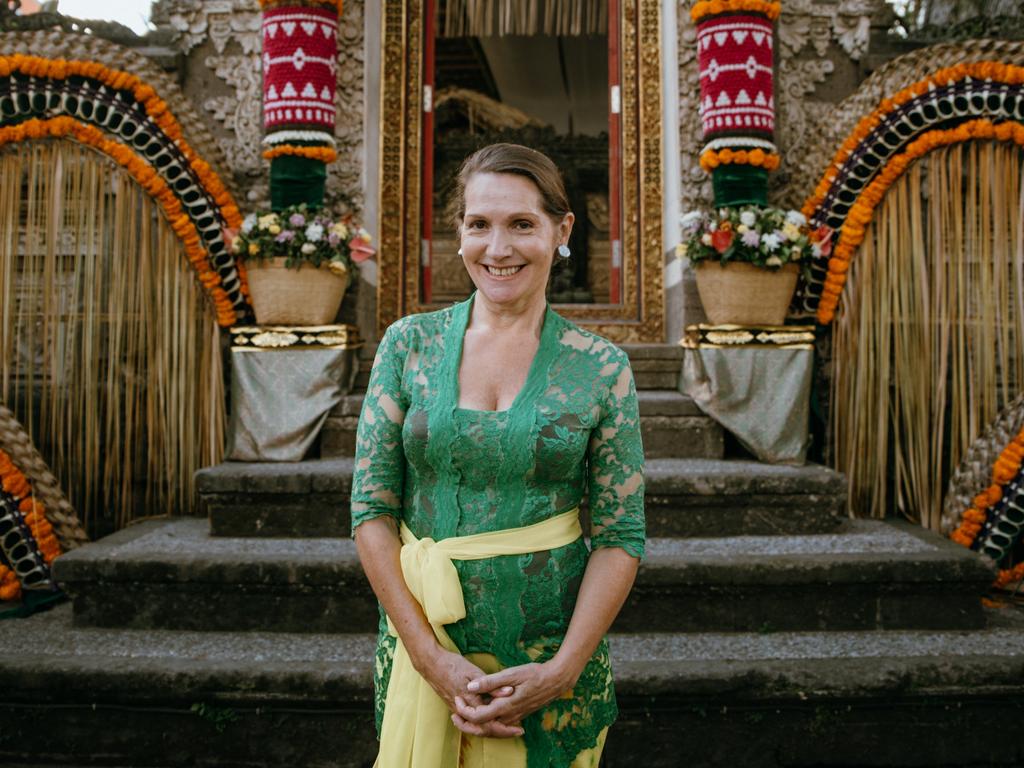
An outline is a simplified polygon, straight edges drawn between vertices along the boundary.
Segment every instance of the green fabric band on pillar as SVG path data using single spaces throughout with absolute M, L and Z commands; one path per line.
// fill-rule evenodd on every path
M 712 177 L 715 206 L 717 208 L 751 205 L 767 206 L 768 174 L 765 169 L 752 165 L 721 165 L 713 170 Z
M 282 155 L 271 160 L 270 177 L 271 206 L 273 211 L 279 211 L 292 205 L 303 203 L 312 208 L 319 208 L 323 205 L 327 172 L 325 164 L 317 160 L 291 155 Z

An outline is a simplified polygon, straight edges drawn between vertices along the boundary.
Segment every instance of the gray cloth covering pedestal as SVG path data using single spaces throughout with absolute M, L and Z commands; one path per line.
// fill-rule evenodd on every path
M 234 345 L 231 350 L 232 375 L 231 386 L 231 412 L 229 422 L 229 442 L 226 459 L 236 461 L 271 461 L 278 462 L 301 461 L 309 450 L 330 412 L 351 389 L 358 366 L 358 344 L 351 346 L 292 346 L 264 348 Z
M 813 370 L 813 332 L 809 329 L 788 327 L 784 329 L 745 329 L 734 326 L 695 326 L 687 329 L 688 334 L 683 343 L 684 353 L 680 390 L 691 398 L 700 409 L 735 436 L 739 442 L 761 461 L 779 464 L 804 465 L 809 444 L 809 401 Z M 794 339 L 793 333 L 807 335 Z M 773 335 L 779 343 L 772 343 Z

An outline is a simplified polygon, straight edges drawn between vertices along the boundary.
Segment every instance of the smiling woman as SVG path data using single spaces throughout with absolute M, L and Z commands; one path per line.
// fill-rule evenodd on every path
M 596 766 L 608 728 L 617 714 L 605 634 L 630 590 L 644 546 L 643 461 L 636 393 L 627 356 L 610 342 L 569 322 L 551 309 L 544 294 L 555 253 L 568 242 L 574 220 L 557 167 L 545 155 L 520 145 L 500 144 L 483 148 L 466 160 L 458 176 L 452 208 L 466 270 L 478 290 L 454 307 L 405 317 L 389 327 L 378 349 L 359 423 L 351 501 L 353 529 L 362 564 L 382 606 L 375 681 L 381 751 L 376 765 L 403 768 L 415 764 L 446 768 L 500 765 L 511 768 Z M 590 497 L 591 549 L 584 542 L 578 512 L 585 493 Z

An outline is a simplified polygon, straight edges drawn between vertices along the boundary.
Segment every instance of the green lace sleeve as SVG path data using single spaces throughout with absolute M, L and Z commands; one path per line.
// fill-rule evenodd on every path
M 403 321 L 399 321 L 388 328 L 378 347 L 358 423 L 351 497 L 351 523 L 353 536 L 358 525 L 368 520 L 385 515 L 400 519 L 402 512 L 402 501 L 405 467 L 402 439 L 402 430 L 408 404 L 403 393 L 402 381 L 407 348 L 402 336 Z
M 600 421 L 592 433 L 589 444 L 588 490 L 591 519 L 591 548 L 618 546 L 637 558 L 643 557 L 645 542 L 644 492 L 644 457 L 641 437 L 637 396 L 632 372 L 625 354 L 621 353 L 617 369 L 611 374 L 611 384 L 601 410 Z

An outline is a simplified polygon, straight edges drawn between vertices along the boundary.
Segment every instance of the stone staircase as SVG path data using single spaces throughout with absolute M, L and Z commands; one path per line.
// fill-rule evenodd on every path
M 821 466 L 782 467 L 726 456 L 722 431 L 677 390 L 681 351 L 668 345 L 627 346 L 637 382 L 645 447 L 649 548 L 633 592 L 613 628 L 611 643 L 621 714 L 608 743 L 603 766 L 693 766 L 1004 766 L 1024 764 L 1024 730 L 1015 725 L 1024 703 L 1024 613 L 982 607 L 994 569 L 965 549 L 900 521 L 846 520 L 843 477 Z M 354 393 L 337 406 L 321 436 L 321 458 L 290 465 L 226 464 L 200 471 L 198 484 L 210 517 L 148 520 L 57 559 L 54 572 L 73 602 L 23 621 L 0 623 L 0 764 L 47 766 L 371 766 L 375 752 L 372 723 L 372 659 L 377 609 L 348 535 L 354 432 L 362 396 Z M 984 735 L 1002 717 L 997 739 Z

